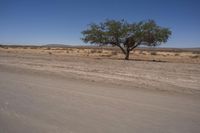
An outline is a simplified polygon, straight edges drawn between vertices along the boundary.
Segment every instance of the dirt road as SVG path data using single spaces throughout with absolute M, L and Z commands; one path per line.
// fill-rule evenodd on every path
M 84 58 L 76 56 L 52 55 L 32 52 L 28 53 L 24 52 L 6 52 L 0 51 L 0 133 L 94 133 L 163 133 L 200 133 L 200 68 L 199 64 L 170 63 L 165 62 L 129 61 L 107 59 L 89 58 Z
M 68 78 L 50 73 L 43 73 L 42 71 L 18 68 L 12 66 L 0 65 L 0 133 L 23 133 L 27 132 L 32 133 L 100 133 L 131 133 L 135 132 L 144 133 L 158 133 L 162 132 L 169 133 L 200 133 L 200 99 L 198 96 L 194 96 L 181 94 L 171 94 L 159 92 L 133 89 L 107 84 L 100 84 L 96 82 Z

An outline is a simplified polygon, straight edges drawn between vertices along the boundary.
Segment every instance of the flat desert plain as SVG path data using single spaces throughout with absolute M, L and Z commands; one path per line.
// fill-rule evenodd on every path
M 0 47 L 0 132 L 5 133 L 23 133 L 27 132 L 32 133 L 109 133 L 200 133 L 200 50 L 166 50 L 160 49 L 156 50 L 138 49 L 131 53 L 129 61 L 123 60 L 123 56 L 119 50 L 102 48 L 74 48 L 28 47 Z

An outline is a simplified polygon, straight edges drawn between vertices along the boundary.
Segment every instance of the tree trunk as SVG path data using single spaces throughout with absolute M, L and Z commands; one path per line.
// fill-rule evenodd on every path
M 129 53 L 130 51 L 128 49 L 125 55 L 125 60 L 129 60 Z

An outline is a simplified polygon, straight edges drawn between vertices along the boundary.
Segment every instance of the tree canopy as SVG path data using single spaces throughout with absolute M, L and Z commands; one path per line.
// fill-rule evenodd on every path
M 88 43 L 96 44 L 101 46 L 103 45 L 107 45 L 118 46 L 122 51 L 125 55 L 125 59 L 129 59 L 129 55 L 130 51 L 137 47 L 141 45 L 152 46 L 156 46 L 166 42 L 171 34 L 171 32 L 169 28 L 158 26 L 154 20 L 141 21 L 137 23 L 128 23 L 127 21 L 123 20 L 119 21 L 115 20 L 105 20 L 107 21 L 98 24 L 94 23 L 90 24 L 88 29 L 84 30 L 82 33 L 84 37 L 81 39 L 85 42 Z

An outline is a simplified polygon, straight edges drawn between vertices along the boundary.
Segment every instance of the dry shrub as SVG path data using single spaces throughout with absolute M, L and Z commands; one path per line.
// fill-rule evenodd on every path
M 93 49 L 89 52 L 94 53 L 98 52 L 94 49 Z
M 200 51 L 193 51 L 192 54 L 200 54 Z
M 51 50 L 51 48 L 49 47 L 47 47 L 46 50 Z
M 107 55 L 100 55 L 103 57 L 111 57 L 113 55 L 109 54 L 105 54 Z
M 117 55 L 117 52 L 116 51 L 112 51 L 111 55 L 112 54 L 113 55 Z
M 97 53 L 102 53 L 102 50 L 97 50 Z
M 176 52 L 175 56 L 179 56 L 178 52 L 177 54 Z
M 38 49 L 35 47 L 30 47 L 30 49 Z
M 190 58 L 199 58 L 200 56 L 196 55 L 192 55 L 194 56 L 190 56 Z
M 157 55 L 157 52 L 151 52 L 151 55 Z

